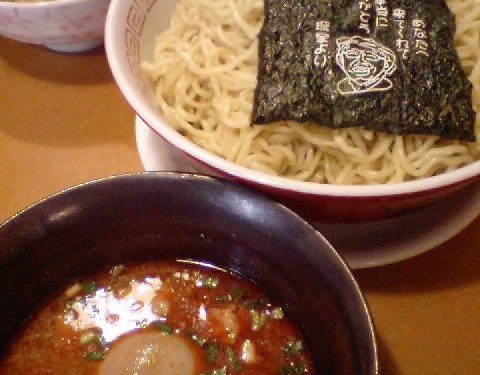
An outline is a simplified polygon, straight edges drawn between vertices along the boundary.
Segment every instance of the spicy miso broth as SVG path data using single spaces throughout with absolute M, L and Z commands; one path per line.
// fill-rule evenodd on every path
M 313 365 L 299 331 L 285 316 L 281 306 L 270 300 L 251 282 L 219 269 L 195 263 L 158 261 L 138 264 L 116 265 L 86 279 L 75 282 L 46 305 L 30 320 L 0 361 L 0 374 L 70 374 L 106 375 L 117 374 L 198 375 L 247 374 L 292 374 L 313 373 Z

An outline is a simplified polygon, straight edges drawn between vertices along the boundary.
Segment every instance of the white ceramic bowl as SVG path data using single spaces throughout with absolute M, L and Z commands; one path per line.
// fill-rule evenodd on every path
M 91 49 L 102 45 L 104 40 L 104 34 L 105 20 L 110 0 L 55 0 L 44 2 L 33 2 L 21 3 L 5 2 L 0 0 L 0 35 L 22 42 L 44 45 L 51 49 L 63 52 L 77 52 Z
M 147 78 L 143 77 L 139 67 L 141 61 L 153 59 L 154 37 L 167 28 L 172 10 L 177 0 L 112 0 L 107 17 L 105 33 L 105 40 L 107 55 L 114 77 L 119 87 L 130 104 L 138 114 L 150 127 L 167 141 L 183 152 L 193 166 L 201 172 L 227 177 L 244 183 L 269 194 L 312 221 L 324 221 L 349 222 L 378 220 L 400 215 L 417 209 L 440 199 L 445 199 L 452 193 L 464 187 L 480 176 L 480 161 L 451 172 L 432 177 L 407 182 L 385 185 L 354 186 L 323 184 L 296 181 L 285 178 L 272 176 L 242 167 L 210 153 L 197 146 L 174 130 L 166 121 L 155 104 L 153 97 L 154 90 Z

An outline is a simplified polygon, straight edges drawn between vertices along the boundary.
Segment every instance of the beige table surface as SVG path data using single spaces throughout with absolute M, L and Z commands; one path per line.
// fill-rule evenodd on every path
M 22 44 L 0 37 L 0 223 L 34 202 L 55 192 L 79 183 L 104 176 L 142 170 L 135 143 L 134 126 L 134 113 L 122 96 L 111 75 L 103 48 L 80 54 L 61 54 L 35 46 Z M 421 374 L 450 375 L 480 375 L 480 221 L 478 217 L 472 224 L 448 242 L 424 254 L 397 264 L 355 272 L 369 304 L 378 333 L 379 348 L 384 374 L 416 375 Z

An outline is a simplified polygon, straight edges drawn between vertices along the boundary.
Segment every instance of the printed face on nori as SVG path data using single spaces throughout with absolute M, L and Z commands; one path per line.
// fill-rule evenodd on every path
M 265 0 L 265 20 L 259 36 L 259 60 L 257 86 L 255 90 L 252 123 L 260 124 L 283 120 L 310 121 L 336 129 L 355 126 L 396 134 L 432 134 L 447 139 L 474 141 L 475 113 L 472 108 L 471 96 L 472 86 L 462 69 L 453 42 L 455 27 L 454 16 L 443 0 Z

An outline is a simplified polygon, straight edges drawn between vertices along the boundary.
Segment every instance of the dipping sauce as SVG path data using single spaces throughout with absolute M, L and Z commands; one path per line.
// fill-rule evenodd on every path
M 76 282 L 42 308 L 27 324 L 0 361 L 0 374 L 32 374 L 147 375 L 151 374 L 162 375 L 282 374 L 313 374 L 313 364 L 298 329 L 285 317 L 281 306 L 270 300 L 251 282 L 228 272 L 203 264 L 181 261 L 161 262 L 117 265 L 86 279 Z

